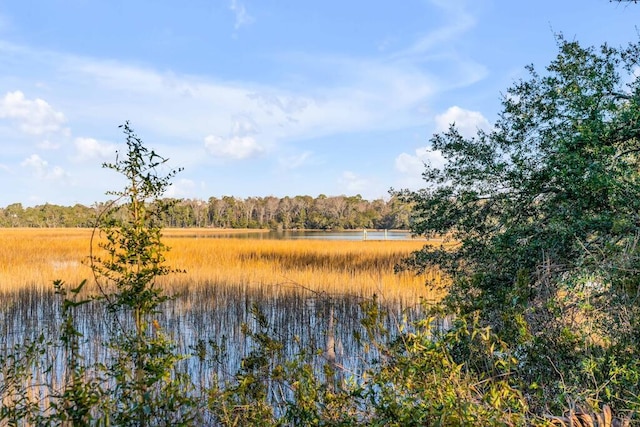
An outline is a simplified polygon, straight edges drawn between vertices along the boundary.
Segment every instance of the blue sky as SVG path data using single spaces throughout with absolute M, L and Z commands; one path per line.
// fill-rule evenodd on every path
M 124 142 L 118 126 L 127 119 L 147 145 L 170 159 L 170 166 L 186 168 L 176 178 L 167 196 L 206 199 L 212 196 L 360 195 L 369 199 L 387 197 L 388 188 L 420 188 L 423 162 L 442 162 L 438 154 L 428 151 L 429 137 L 455 121 L 466 135 L 490 126 L 500 109 L 500 94 L 515 80 L 526 76 L 523 66 L 533 63 L 541 70 L 557 53 L 554 31 L 588 45 L 606 43 L 618 46 L 638 39 L 640 5 L 611 3 L 607 0 L 405 0 L 401 1 L 185 0 L 5 0 L 0 2 L 0 173 L 3 184 L 0 207 L 17 202 L 30 206 L 47 202 L 68 205 L 106 200 L 105 191 L 123 186 L 115 174 L 100 167 L 103 161 L 112 161 Z

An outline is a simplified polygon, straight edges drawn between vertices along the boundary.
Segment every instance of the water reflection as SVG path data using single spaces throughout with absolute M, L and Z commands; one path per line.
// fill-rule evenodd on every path
M 228 379 L 239 369 L 241 359 L 249 354 L 253 344 L 242 331 L 242 324 L 248 324 L 250 329 L 257 328 L 251 307 L 256 305 L 268 321 L 270 334 L 284 345 L 284 359 L 291 358 L 305 350 L 322 354 L 326 349 L 328 326 L 333 324 L 332 337 L 336 364 L 353 373 L 362 372 L 375 354 L 363 351 L 362 337 L 366 336 L 360 323 L 365 314 L 362 307 L 363 297 L 355 295 L 331 295 L 294 290 L 276 292 L 270 287 L 249 290 L 240 286 L 213 286 L 199 285 L 183 292 L 163 305 L 163 309 L 156 317 L 161 326 L 175 341 L 179 353 L 187 355 L 204 354 L 206 358 L 190 357 L 185 360 L 181 369 L 189 373 L 195 384 L 209 381 L 213 378 Z M 5 353 L 15 344 L 35 339 L 42 333 L 55 340 L 58 335 L 61 324 L 61 300 L 50 292 L 44 292 L 33 289 L 0 296 L 5 303 L 0 309 L 0 332 L 5 339 L 1 351 Z M 110 359 L 109 350 L 106 344 L 114 327 L 131 321 L 127 316 L 121 316 L 117 323 L 102 303 L 94 302 L 78 307 L 76 315 L 76 326 L 83 334 L 81 349 L 85 362 L 105 363 Z M 419 307 L 405 307 L 402 301 L 384 301 L 380 306 L 387 312 L 381 320 L 392 332 L 419 315 Z M 60 362 L 60 370 L 64 359 L 62 349 L 58 347 L 46 356 Z M 312 362 L 320 373 L 325 360 L 320 357 Z

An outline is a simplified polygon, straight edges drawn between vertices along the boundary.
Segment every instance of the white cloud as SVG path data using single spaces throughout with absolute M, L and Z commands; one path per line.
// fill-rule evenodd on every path
M 37 144 L 37 147 L 41 149 L 48 150 L 56 150 L 60 148 L 61 144 L 57 142 L 53 142 L 47 139 L 48 140 L 44 140 Z
M 311 158 L 313 154 L 311 151 L 305 151 L 305 152 L 284 157 L 281 157 L 278 162 L 282 168 L 291 170 L 299 168 L 303 166 L 308 163 Z
M 58 166 L 50 167 L 48 162 L 36 154 L 32 154 L 21 163 L 21 166 L 32 169 L 36 177 L 45 180 L 59 180 L 65 178 L 68 174 L 64 170 L 64 169 Z
M 259 144 L 253 135 L 259 133 L 258 127 L 253 119 L 248 116 L 244 115 L 238 117 L 232 122 L 230 135 L 227 137 L 222 137 L 214 135 L 210 135 L 205 138 L 205 148 L 215 157 L 239 160 L 257 156 L 265 151 L 264 147 Z
M 444 164 L 444 159 L 439 151 L 433 151 L 426 148 L 417 148 L 414 154 L 401 153 L 395 160 L 395 168 L 401 173 L 414 176 L 421 176 L 425 169 L 425 164 L 427 164 L 440 169 Z
M 466 110 L 456 106 L 452 106 L 445 112 L 435 117 L 436 127 L 436 132 L 446 132 L 449 128 L 451 124 L 454 124 L 462 136 L 469 138 L 476 135 L 479 130 L 489 130 L 491 126 L 487 119 L 479 112 L 475 111 Z
M 401 153 L 395 160 L 395 169 L 404 174 L 419 175 L 424 169 L 424 161 L 420 159 L 420 157 L 416 155 L 412 155 L 405 153 Z
M 31 69 L 29 76 L 15 77 L 14 88 L 34 87 L 34 81 L 47 83 L 41 90 L 49 100 L 65 99 L 65 115 L 73 120 L 74 134 L 97 135 L 130 117 L 137 131 L 152 143 L 170 148 L 168 156 L 179 165 L 188 165 L 190 171 L 201 174 L 209 156 L 227 159 L 245 159 L 268 153 L 282 153 L 278 166 L 288 165 L 289 169 L 304 167 L 314 160 L 311 154 L 302 152 L 307 141 L 324 139 L 343 132 L 362 133 L 396 130 L 425 125 L 433 96 L 459 84 L 461 75 L 465 82 L 479 77 L 472 61 L 453 55 L 440 54 L 450 46 L 442 37 L 456 37 L 469 26 L 469 20 L 456 31 L 438 33 L 431 41 L 424 39 L 403 51 L 400 45 L 405 39 L 398 39 L 382 54 L 367 57 L 318 53 L 278 53 L 263 60 L 276 62 L 292 76 L 268 84 L 266 77 L 253 80 L 228 80 L 209 75 L 190 75 L 132 63 L 86 57 L 14 45 L 0 41 L 0 55 L 7 56 Z M 40 148 L 61 148 L 59 155 L 71 144 L 71 160 L 105 157 L 107 144 L 90 138 L 56 138 L 47 134 L 47 129 L 65 130 L 65 116 L 43 100 L 27 97 L 21 92 L 12 92 L 3 99 L 0 92 L 0 117 L 42 135 Z M 236 15 L 237 26 L 241 27 L 252 20 L 245 7 L 247 0 L 226 0 Z M 367 179 L 347 174 L 341 182 L 359 192 Z M 421 164 L 400 155 L 396 167 L 422 171 Z M 69 166 L 51 153 L 45 174 L 55 175 L 55 169 L 49 164 L 58 164 L 70 171 Z M 36 115 L 16 112 L 15 105 L 36 110 Z M 98 185 L 100 180 L 81 178 L 78 185 Z M 279 145 L 292 147 L 299 143 L 297 151 L 284 153 Z M 442 64 L 459 72 L 452 74 L 439 71 Z M 443 26 L 455 25 L 455 20 L 446 18 Z M 21 151 L 18 158 L 23 160 L 30 152 Z M 79 164 L 74 164 L 73 175 L 77 177 Z M 415 156 L 410 150 L 406 156 Z
M 0 118 L 13 120 L 19 124 L 20 130 L 26 133 L 34 135 L 40 135 L 63 131 L 62 125 L 67 121 L 62 113 L 57 111 L 45 101 L 39 98 L 33 100 L 27 99 L 21 91 L 8 92 L 0 101 Z
M 21 166 L 28 167 L 30 167 L 36 170 L 43 170 L 47 168 L 48 164 L 48 162 L 43 159 L 38 155 L 37 154 L 33 154 L 30 156 L 21 163 Z
M 165 194 L 168 198 L 182 198 L 191 197 L 194 193 L 196 189 L 196 185 L 194 181 L 189 179 L 182 178 L 172 183 L 168 188 Z
M 248 14 L 244 5 L 240 1 L 236 0 L 231 0 L 229 8 L 235 15 L 235 21 L 234 28 L 237 30 L 244 26 L 249 25 L 254 22 L 254 18 Z
M 233 147 L 253 147 L 252 153 L 259 152 L 256 134 L 259 128 L 261 144 L 325 137 L 340 133 L 399 129 L 424 123 L 426 119 L 422 109 L 434 94 L 447 87 L 424 66 L 423 55 L 398 58 L 390 57 L 379 59 L 297 53 L 284 55 L 281 60 L 302 75 L 331 75 L 333 81 L 305 81 L 293 90 L 278 86 L 236 81 L 232 82 L 156 70 L 122 63 L 48 52 L 34 51 L 0 43 L 0 54 L 7 51 L 11 54 L 25 56 L 24 60 L 42 65 L 44 74 L 75 84 L 60 88 L 71 105 L 78 106 L 78 110 L 69 113 L 95 123 L 121 123 L 123 118 L 132 117 L 138 129 L 149 129 L 165 138 L 179 138 L 186 143 L 199 144 L 207 134 L 212 153 L 228 153 L 213 136 L 217 135 Z M 238 134 L 232 130 L 226 137 L 224 130 L 229 127 L 229 114 L 247 119 L 230 126 L 251 126 L 255 131 Z M 78 91 L 76 87 L 91 88 L 91 93 Z M 100 103 L 87 104 L 87 99 L 101 99 Z M 460 60 L 453 59 L 452 68 L 459 68 Z M 192 160 L 199 163 L 203 157 L 199 154 Z
M 429 165 L 436 168 L 441 168 L 445 165 L 445 160 L 439 151 L 430 150 L 426 148 L 417 148 L 413 154 L 402 153 L 395 158 L 395 168 L 402 176 L 399 185 L 402 188 L 416 189 L 421 187 L 425 184 L 421 174 L 425 171 L 425 165 Z
M 218 136 L 209 135 L 205 139 L 205 148 L 215 157 L 240 160 L 256 156 L 264 152 L 264 148 L 257 143 L 254 137 L 250 136 L 234 136 L 227 138 L 222 138 Z
M 348 193 L 362 192 L 362 191 L 367 189 L 370 185 L 370 181 L 350 171 L 344 171 L 339 181 L 340 185 L 346 189 Z
M 77 161 L 82 161 L 95 159 L 104 160 L 113 157 L 117 147 L 113 144 L 100 142 L 92 138 L 79 137 L 74 140 L 77 155 L 73 158 Z

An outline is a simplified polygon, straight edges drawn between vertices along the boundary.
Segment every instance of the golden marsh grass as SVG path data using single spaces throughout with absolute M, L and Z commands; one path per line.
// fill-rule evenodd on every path
M 421 313 L 420 299 L 437 300 L 442 294 L 427 290 L 425 283 L 428 277 L 393 273 L 394 265 L 401 259 L 424 245 L 424 241 L 393 241 L 282 240 L 234 238 L 215 230 L 191 230 L 165 230 L 163 241 L 172 248 L 167 255 L 169 265 L 188 272 L 163 277 L 160 283 L 170 294 L 178 294 L 177 298 L 167 301 L 154 317 L 154 328 L 160 327 L 174 340 L 178 354 L 191 355 L 195 348 L 203 348 L 212 363 L 204 363 L 198 358 L 187 358 L 181 362 L 181 368 L 192 376 L 194 384 L 204 384 L 214 378 L 230 381 L 252 349 L 252 343 L 243 326 L 253 327 L 253 304 L 267 318 L 270 329 L 284 346 L 287 357 L 300 354 L 300 349 L 312 349 L 315 356 L 308 361 L 320 373 L 326 361 L 318 352 L 331 348 L 337 365 L 349 372 L 358 372 L 373 359 L 361 337 L 365 336 L 361 323 L 367 311 L 359 302 L 377 293 L 382 308 L 380 320 L 390 331 L 398 330 Z M 0 346 L 0 355 L 17 344 L 34 339 L 44 333 L 53 336 L 61 329 L 60 299 L 53 296 L 53 280 L 60 279 L 72 286 L 85 279 L 92 283 L 91 269 L 87 264 L 92 229 L 0 229 L 0 335 L 5 338 Z M 110 313 L 105 303 L 91 302 L 76 308 L 73 319 L 83 336 L 80 350 L 85 363 L 107 363 L 112 356 L 106 343 L 113 337 L 111 328 L 131 320 L 120 313 Z M 38 373 L 38 383 L 56 383 L 63 373 L 54 369 L 45 373 Z M 43 357 L 47 360 L 65 360 L 60 348 L 49 347 Z M 432 271 L 431 279 L 439 280 L 438 272 Z M 90 294 L 97 291 L 88 286 Z
M 261 239 L 211 238 L 206 234 L 220 234 L 220 230 L 165 230 L 165 241 L 172 249 L 167 255 L 169 266 L 186 270 L 185 274 L 176 274 L 163 278 L 161 283 L 170 293 L 210 286 L 241 286 L 248 289 L 255 288 L 278 294 L 293 290 L 330 294 L 352 294 L 369 297 L 374 293 L 385 298 L 401 300 L 410 303 L 421 298 L 435 300 L 441 297 L 440 293 L 425 288 L 426 276 L 416 276 L 410 273 L 395 274 L 392 269 L 398 261 L 425 244 L 425 240 L 395 241 L 278 240 Z M 12 291 L 27 287 L 51 290 L 53 279 L 61 279 L 72 285 L 92 276 L 86 263 L 91 233 L 89 229 L 1 229 L 0 234 L 0 291 Z M 437 271 L 429 272 L 430 279 L 440 280 Z

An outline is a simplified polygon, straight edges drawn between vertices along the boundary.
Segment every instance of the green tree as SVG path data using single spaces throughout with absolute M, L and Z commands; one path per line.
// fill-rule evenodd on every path
M 24 213 L 23 207 L 21 203 L 15 203 L 7 206 L 4 210 L 4 217 L 5 217 L 4 221 L 8 226 L 13 227 L 19 226 L 22 217 Z
M 448 162 L 442 169 L 427 167 L 424 176 L 430 188 L 416 192 L 403 192 L 403 198 L 414 203 L 413 232 L 424 235 L 446 235 L 462 244 L 453 251 L 427 247 L 413 258 L 417 266 L 438 263 L 454 276 L 475 277 L 474 283 L 481 291 L 499 294 L 510 288 L 520 271 L 534 278 L 535 270 L 545 260 L 568 269 L 586 265 L 600 270 L 602 258 L 611 259 L 634 250 L 633 239 L 640 231 L 640 189 L 638 153 L 640 82 L 632 73 L 640 57 L 638 46 L 623 51 L 604 46 L 599 51 L 559 38 L 560 53 L 547 69 L 548 75 L 541 76 L 530 66 L 531 78 L 517 83 L 508 90 L 503 102 L 503 110 L 493 130 L 487 133 L 480 131 L 474 138 L 464 138 L 453 124 L 448 132 L 434 136 L 431 141 L 433 150 L 439 150 Z
M 537 394 L 542 399 L 553 398 L 552 383 L 566 388 L 570 377 L 577 388 L 587 382 L 593 386 L 591 398 L 602 399 L 596 388 L 605 383 L 613 388 L 604 360 L 611 356 L 627 367 L 638 354 L 637 328 L 639 321 L 635 299 L 639 291 L 637 276 L 639 270 L 638 243 L 640 236 L 640 81 L 635 71 L 640 61 L 640 44 L 623 49 L 586 47 L 558 36 L 559 53 L 542 74 L 529 65 L 529 78 L 516 82 L 504 95 L 502 111 L 493 129 L 465 139 L 453 124 L 447 132 L 431 138 L 432 149 L 440 151 L 447 161 L 442 169 L 427 166 L 424 176 L 429 188 L 418 191 L 405 191 L 398 194 L 415 207 L 411 226 L 415 233 L 428 236 L 440 235 L 458 243 L 454 246 L 426 247 L 405 262 L 404 267 L 424 269 L 437 264 L 454 280 L 447 299 L 448 309 L 462 316 L 475 311 L 511 345 L 520 350 L 522 377 L 527 384 L 545 381 L 550 388 Z M 638 405 L 636 386 L 617 396 Z M 568 315 L 586 317 L 595 329 L 586 330 Z M 575 369 L 583 363 L 598 369 Z M 570 307 L 583 307 L 578 313 Z M 552 344 L 557 351 L 547 352 Z
M 179 359 L 172 341 L 162 333 L 160 325 L 151 318 L 168 298 L 157 284 L 157 279 L 176 271 L 165 265 L 165 254 L 168 249 L 161 240 L 160 220 L 169 207 L 161 198 L 177 170 L 163 171 L 167 160 L 145 147 L 128 123 L 122 126 L 126 139 L 127 151 L 122 157 L 118 154 L 114 162 L 102 165 L 122 175 L 127 183 L 124 190 L 109 192 L 116 199 L 99 219 L 102 253 L 92 253 L 91 264 L 97 284 L 115 317 L 116 328 L 111 345 L 115 353 L 114 361 L 107 371 L 115 384 L 115 389 L 111 396 L 113 400 L 108 407 L 116 424 L 151 425 L 173 425 L 188 422 L 189 418 L 185 415 L 188 411 L 187 386 L 179 387 L 173 368 Z

